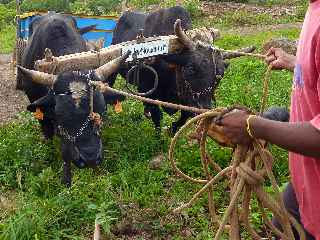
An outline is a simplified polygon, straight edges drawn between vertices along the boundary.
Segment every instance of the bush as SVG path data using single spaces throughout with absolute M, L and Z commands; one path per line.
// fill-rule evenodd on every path
M 3 4 L 0 4 L 0 32 L 5 25 L 14 23 L 15 15 L 16 14 L 15 9 L 7 8 L 7 6 Z
M 193 17 L 199 17 L 201 14 L 200 4 L 199 0 L 186 0 L 184 4 L 184 8 L 188 11 L 192 18 Z
M 119 0 L 91 0 L 87 2 L 87 6 L 94 15 L 101 15 L 106 14 L 112 11 L 119 5 L 121 1 Z
M 69 12 L 70 10 L 70 8 L 69 1 L 65 0 L 49 0 L 45 1 L 41 0 L 26 0 L 21 4 L 21 8 L 22 12 L 37 11 L 48 11 L 65 12 Z
M 5 25 L 5 27 L 1 28 L 0 26 L 0 53 L 11 53 L 13 49 L 15 44 L 16 30 L 15 26 L 12 24 L 8 24 L 10 25 Z

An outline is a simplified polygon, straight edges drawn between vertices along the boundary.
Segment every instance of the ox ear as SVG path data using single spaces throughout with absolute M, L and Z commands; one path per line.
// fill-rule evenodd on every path
M 78 30 L 79 34 L 83 35 L 84 34 L 91 31 L 96 30 L 97 24 L 93 24 L 95 25 L 90 25 L 82 28 L 78 28 Z
M 54 107 L 55 103 L 54 95 L 51 93 L 49 93 L 45 96 L 44 96 L 33 102 L 27 106 L 27 110 L 31 112 L 35 112 L 37 108 L 41 108 L 43 110 L 47 109 L 51 107 Z
M 121 95 L 109 92 L 109 91 L 105 92 L 103 94 L 105 101 L 106 104 L 115 104 L 120 101 L 124 101 L 125 99 L 125 97 Z

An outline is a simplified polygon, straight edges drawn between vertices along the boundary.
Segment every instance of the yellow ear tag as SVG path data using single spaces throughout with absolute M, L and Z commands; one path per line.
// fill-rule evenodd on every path
M 121 113 L 123 111 L 121 103 L 118 101 L 117 102 L 114 107 L 115 107 L 115 112 L 117 113 Z
M 36 111 L 34 113 L 34 117 L 39 120 L 43 120 L 44 118 L 44 113 L 42 112 L 40 108 L 36 108 Z

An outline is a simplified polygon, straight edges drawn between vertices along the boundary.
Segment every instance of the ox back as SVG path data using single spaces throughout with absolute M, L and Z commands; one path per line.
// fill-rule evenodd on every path
M 163 9 L 147 14 L 136 13 L 132 12 L 125 12 L 120 18 L 114 33 L 114 38 L 112 43 L 115 44 L 135 39 L 140 29 L 143 28 L 144 36 L 148 37 L 174 34 L 174 25 L 177 19 L 181 19 L 181 25 L 184 30 L 190 30 L 192 25 L 190 14 L 185 9 L 179 6 Z M 177 90 L 176 73 L 176 62 L 188 62 L 187 58 L 191 59 L 189 53 L 182 53 L 177 56 L 167 56 L 157 57 L 154 63 L 151 64 L 158 74 L 159 78 L 159 83 L 157 89 L 148 97 L 155 99 L 176 103 L 199 106 L 190 102 L 186 102 L 181 99 Z M 142 69 L 140 72 L 140 78 L 138 84 L 136 82 L 139 92 L 146 92 L 151 89 L 152 89 L 154 76 L 149 70 Z M 162 116 L 162 113 L 156 105 L 145 104 L 145 115 L 151 117 L 156 129 L 160 130 L 160 124 Z M 181 111 L 181 118 L 173 124 L 171 129 L 174 133 L 178 128 L 184 124 L 188 117 L 189 117 L 193 114 Z M 126 78 L 128 71 L 132 66 L 123 67 L 119 72 L 124 78 Z M 116 76 L 115 75 L 108 79 L 108 83 L 112 86 L 114 83 Z M 167 113 L 172 114 L 176 112 L 176 110 L 165 108 L 163 108 Z M 127 80 L 132 83 L 134 81 L 130 79 Z M 186 58 L 184 60 L 180 58 Z

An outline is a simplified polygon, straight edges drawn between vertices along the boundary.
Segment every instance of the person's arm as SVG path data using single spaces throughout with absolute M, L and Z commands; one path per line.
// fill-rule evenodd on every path
M 310 122 L 292 123 L 288 123 L 273 121 L 265 119 L 258 117 L 251 119 L 250 124 L 251 130 L 256 138 L 264 139 L 269 142 L 279 146 L 289 151 L 316 158 L 320 158 L 320 131 L 315 128 Z
M 296 56 L 286 53 L 283 49 L 279 48 L 270 48 L 267 53 L 266 56 L 267 56 L 266 59 L 265 59 L 268 65 L 272 66 L 272 70 L 273 69 L 277 70 L 286 69 L 293 72 L 295 67 L 296 61 Z
M 309 122 L 295 123 L 287 123 L 269 120 L 259 117 L 252 117 L 249 122 L 250 131 L 255 138 L 262 139 L 279 146 L 289 151 L 320 159 L 320 131 Z M 247 120 L 249 116 L 245 111 L 234 111 L 233 112 L 226 114 L 221 121 L 221 125 L 226 136 L 231 139 L 234 144 L 249 144 L 252 140 L 247 131 Z

